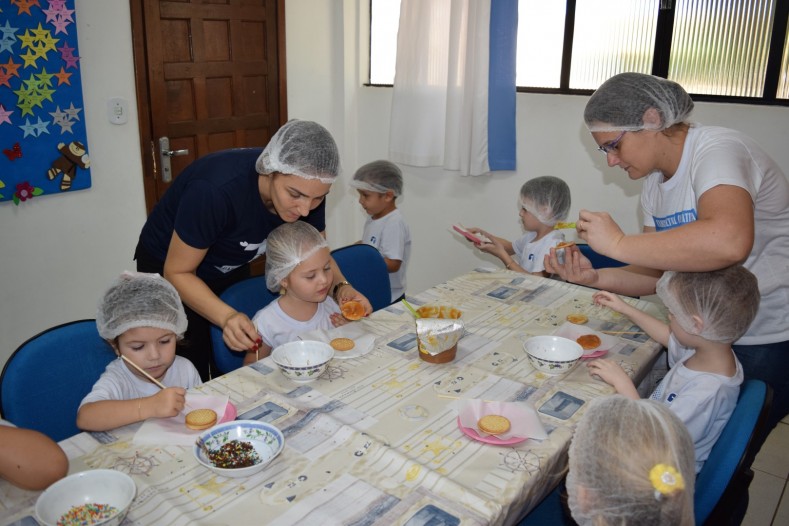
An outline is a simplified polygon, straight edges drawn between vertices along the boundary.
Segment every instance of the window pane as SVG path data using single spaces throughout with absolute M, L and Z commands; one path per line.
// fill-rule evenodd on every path
M 371 36 L 370 49 L 370 84 L 393 84 L 395 72 L 396 58 L 397 32 L 399 24 L 400 0 L 371 0 L 371 25 L 370 32 Z
M 690 93 L 731 96 L 762 97 L 774 14 L 773 0 L 677 0 L 669 72 L 669 78 L 679 83 Z
M 595 89 L 610 77 L 618 73 L 629 71 L 647 73 L 651 72 L 659 3 L 655 0 L 577 0 L 575 25 L 570 78 L 570 89 Z
M 516 85 L 529 87 L 560 88 L 560 80 L 566 7 L 566 2 L 536 0 L 518 0 L 518 21 Z
M 776 98 L 781 99 L 789 99 L 789 31 L 787 31 L 783 48 L 781 67 Z

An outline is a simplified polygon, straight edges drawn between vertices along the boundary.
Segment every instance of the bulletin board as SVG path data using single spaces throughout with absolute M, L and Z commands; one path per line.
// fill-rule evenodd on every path
M 85 123 L 75 12 L 75 0 L 0 0 L 0 151 L 0 204 L 9 203 L 20 205 L 40 195 L 49 194 L 65 195 L 91 186 L 90 164 Z

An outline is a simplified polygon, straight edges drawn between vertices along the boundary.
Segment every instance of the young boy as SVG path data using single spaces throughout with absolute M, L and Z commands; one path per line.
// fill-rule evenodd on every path
M 383 160 L 378 160 L 364 165 L 357 170 L 350 185 L 359 192 L 359 202 L 368 215 L 364 226 L 362 242 L 371 245 L 380 251 L 385 260 L 389 274 L 391 293 L 391 301 L 395 302 L 404 297 L 406 285 L 406 272 L 411 250 L 411 239 L 410 230 L 401 212 L 397 209 L 395 201 L 402 194 L 403 182 L 401 170 L 393 163 Z
M 743 376 L 742 367 L 730 346 L 745 333 L 757 313 L 760 297 L 756 276 L 740 265 L 710 272 L 665 272 L 657 284 L 657 293 L 669 311 L 669 325 L 628 304 L 611 292 L 599 291 L 593 296 L 595 303 L 604 305 L 627 316 L 652 338 L 668 348 L 669 371 L 650 397 L 670 407 L 686 425 L 693 439 L 696 456 L 696 472 L 700 470 L 736 405 Z M 639 398 L 635 385 L 619 365 L 610 360 L 595 360 L 588 364 L 591 373 L 597 375 L 615 388 L 617 392 L 634 399 Z

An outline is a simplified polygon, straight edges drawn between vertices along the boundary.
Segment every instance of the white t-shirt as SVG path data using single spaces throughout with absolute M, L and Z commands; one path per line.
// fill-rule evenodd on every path
M 327 296 L 326 300 L 319 304 L 316 313 L 310 320 L 304 321 L 295 320 L 283 311 L 279 304 L 279 298 L 269 304 L 255 314 L 252 320 L 265 344 L 273 348 L 283 344 L 297 340 L 299 335 L 317 329 L 330 329 L 334 327 L 330 318 L 331 314 L 341 312 L 333 297 Z
M 410 230 L 400 210 L 396 209 L 377 220 L 368 215 L 364 226 L 362 242 L 378 249 L 385 258 L 401 261 L 401 265 L 397 272 L 389 272 L 389 277 L 391 292 L 391 300 L 394 301 L 405 293 L 406 283 L 406 270 L 410 258 L 411 246 L 411 239 Z
M 666 405 L 684 422 L 693 440 L 696 460 L 696 472 L 699 472 L 737 404 L 740 387 L 744 378 L 742 367 L 735 355 L 736 369 L 734 376 L 730 377 L 688 369 L 684 364 L 697 351 L 680 345 L 672 333 L 669 340 L 668 349 L 669 371 L 652 394 L 650 398 Z
M 537 232 L 528 232 L 523 236 L 512 243 L 513 249 L 518 259 L 518 264 L 525 270 L 531 273 L 544 271 L 544 256 L 548 254 L 551 248 L 565 240 L 564 234 L 560 231 L 556 230 L 550 232 L 538 241 L 531 241 L 537 236 Z
M 84 397 L 80 404 L 81 408 L 85 403 L 108 400 L 128 400 L 151 396 L 160 391 L 159 387 L 153 383 L 134 374 L 120 358 L 109 363 L 100 377 L 94 385 L 90 393 Z M 175 360 L 163 377 L 159 381 L 167 387 L 182 387 L 186 389 L 202 384 L 199 374 L 192 362 L 182 356 L 176 356 Z
M 757 315 L 746 334 L 735 343 L 743 345 L 756 345 L 789 340 L 789 231 L 789 183 L 778 165 L 750 138 L 736 131 L 718 127 L 695 126 L 690 128 L 684 146 L 682 158 L 676 173 L 665 182 L 662 173 L 656 172 L 646 177 L 641 196 L 645 227 L 655 227 L 658 231 L 676 227 L 696 220 L 698 200 L 704 192 L 718 185 L 731 185 L 743 188 L 750 194 L 754 204 L 755 236 L 752 251 L 743 265 L 758 277 L 761 301 Z

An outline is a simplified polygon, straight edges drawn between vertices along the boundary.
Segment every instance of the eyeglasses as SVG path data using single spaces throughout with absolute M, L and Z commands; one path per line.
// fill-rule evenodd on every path
M 623 137 L 627 130 L 620 133 L 614 140 L 598 146 L 597 150 L 602 153 L 606 155 L 612 152 L 616 152 L 619 143 Z

